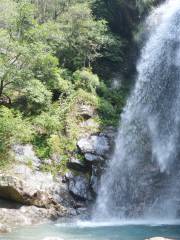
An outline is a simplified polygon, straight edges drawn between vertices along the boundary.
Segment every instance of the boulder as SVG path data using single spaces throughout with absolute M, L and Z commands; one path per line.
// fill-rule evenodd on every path
M 18 209 L 12 209 L 4 208 L 0 208 L 0 231 L 1 233 L 10 232 L 14 227 L 21 226 L 30 225 L 44 222 L 48 219 L 57 219 L 58 215 L 56 210 L 55 212 L 55 209 L 48 209 L 40 208 L 33 206 L 23 206 Z
M 95 135 L 91 135 L 91 136 L 83 138 L 82 138 L 78 141 L 77 145 L 83 154 L 89 153 L 97 155 L 104 156 L 110 149 L 110 147 L 109 142 L 107 137 L 103 136 Z
M 53 177 L 50 173 L 46 173 L 38 171 L 34 171 L 25 165 L 16 165 L 11 167 L 9 170 L 0 172 L 0 197 L 4 199 L 11 200 L 18 203 L 26 205 L 34 205 L 38 207 L 45 207 L 43 208 L 56 207 L 57 205 L 61 205 L 68 208 L 71 207 L 72 198 L 69 192 L 66 184 L 63 184 L 61 178 L 55 179 Z
M 2 175 L 1 173 L 0 178 L 0 197 L 17 202 L 22 204 L 29 205 L 34 205 L 40 207 L 48 207 L 48 205 L 53 204 L 58 204 L 55 199 L 54 199 L 52 194 L 44 189 L 42 188 L 38 188 L 38 186 L 28 184 L 27 182 L 14 176 L 8 175 Z
M 0 223 L 0 233 L 4 233 L 2 234 L 6 233 L 11 232 L 11 229 L 8 225 Z
M 82 175 L 78 175 L 78 176 L 71 175 L 69 179 L 69 190 L 72 195 L 78 199 L 83 200 L 84 200 L 88 199 L 89 191 L 89 181 L 86 176 Z
M 103 162 L 104 160 L 101 156 L 89 153 L 86 153 L 85 156 L 85 160 L 89 162 L 90 163 L 94 164 L 98 162 Z

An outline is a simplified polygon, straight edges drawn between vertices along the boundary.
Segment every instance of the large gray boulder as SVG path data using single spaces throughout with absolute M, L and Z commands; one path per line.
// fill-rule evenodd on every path
M 13 165 L 10 170 L 0 172 L 0 197 L 4 199 L 11 200 L 18 203 L 25 205 L 33 205 L 39 207 L 49 208 L 52 207 L 63 206 L 68 208 L 71 207 L 72 198 L 69 193 L 67 185 L 62 183 L 61 178 L 55 179 L 53 177 L 50 173 L 46 173 L 38 171 L 34 171 L 25 165 Z
M 82 175 L 78 175 L 76 176 L 72 174 L 69 177 L 69 189 L 70 193 L 78 199 L 83 200 L 85 200 L 89 198 L 89 181 L 86 176 Z
M 84 156 L 86 161 L 92 164 L 95 164 L 99 162 L 103 162 L 103 160 L 104 160 L 101 156 L 89 153 L 86 153 Z
M 28 225 L 36 224 L 41 222 L 42 223 L 46 221 L 48 219 L 54 219 L 58 217 L 57 212 L 56 210 L 52 208 L 48 209 L 40 208 L 33 206 L 23 206 L 17 209 L 0 208 L 0 233 L 4 233 L 9 232 L 15 227 L 23 226 Z
M 15 201 L 22 204 L 29 205 L 34 205 L 40 207 L 48 207 L 48 205 L 54 203 L 55 205 L 55 201 L 50 193 L 44 189 L 33 186 L 35 185 L 30 185 L 25 181 L 17 177 L 9 175 L 5 175 L 1 174 L 0 177 L 0 197 L 10 200 Z
M 77 145 L 83 154 L 89 153 L 102 156 L 106 154 L 110 149 L 110 147 L 109 142 L 107 137 L 103 136 L 95 135 L 93 135 L 88 137 L 82 138 L 78 141 Z

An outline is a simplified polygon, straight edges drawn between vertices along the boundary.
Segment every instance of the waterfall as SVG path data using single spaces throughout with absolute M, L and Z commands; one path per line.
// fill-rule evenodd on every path
M 95 206 L 93 217 L 97 220 L 131 218 L 143 218 L 152 217 L 161 219 L 164 218 L 177 218 L 180 213 L 180 0 L 169 0 L 153 11 L 147 19 L 145 24 L 146 32 L 146 41 L 142 50 L 140 58 L 137 64 L 137 77 L 135 86 L 128 100 L 122 115 L 114 153 L 102 177 L 99 192 Z

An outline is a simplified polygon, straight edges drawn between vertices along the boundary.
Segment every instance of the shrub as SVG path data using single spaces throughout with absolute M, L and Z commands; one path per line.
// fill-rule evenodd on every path
M 88 69 L 83 69 L 82 71 L 78 70 L 73 74 L 73 78 L 76 90 L 77 89 L 82 88 L 82 89 L 87 91 L 90 92 L 95 92 L 100 83 L 99 80 L 98 76 L 94 74 Z
M 35 80 L 32 80 L 30 84 L 25 88 L 24 92 L 24 96 L 27 104 L 27 108 L 30 112 L 34 113 L 38 113 L 45 109 L 47 109 L 50 105 L 52 97 L 52 93 L 48 90 L 47 89 L 45 85 L 38 80 L 34 79 Z
M 9 151 L 11 147 L 12 144 L 19 143 L 25 143 L 31 140 L 33 135 L 33 131 L 31 127 L 31 126 L 27 120 L 23 120 L 21 115 L 20 113 L 1 106 L 0 109 L 0 158 L 2 162 L 2 158 L 5 162 L 8 160 L 9 156 Z

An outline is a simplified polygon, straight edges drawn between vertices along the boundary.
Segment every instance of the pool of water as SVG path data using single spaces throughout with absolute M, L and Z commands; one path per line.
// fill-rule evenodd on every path
M 81 221 L 80 221 L 66 223 L 60 222 L 52 223 L 30 227 L 25 227 L 14 230 L 12 233 L 0 236 L 0 240 L 43 240 L 48 237 L 58 237 L 63 240 L 125 240 L 143 240 L 147 238 L 158 236 L 170 238 L 180 240 L 180 223 L 176 222 L 159 224 L 160 223 L 134 221 L 126 222 L 113 222 L 109 223 L 103 222 L 100 223 Z
M 43 240 L 49 237 L 57 237 L 63 240 L 143 240 L 147 238 L 158 236 L 171 238 L 173 239 L 180 240 L 180 223 L 163 224 L 151 223 L 143 223 L 136 221 L 132 222 L 128 222 L 96 223 L 83 221 L 79 222 L 64 223 L 60 222 L 46 224 L 37 226 L 29 227 L 24 227 L 16 230 L 9 234 L 4 235 L 0 235 L 0 240 Z

